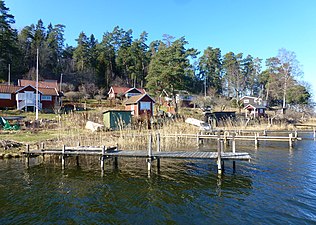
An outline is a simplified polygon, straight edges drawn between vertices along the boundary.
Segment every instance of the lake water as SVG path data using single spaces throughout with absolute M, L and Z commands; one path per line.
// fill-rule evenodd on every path
M 31 166 L 27 168 L 23 159 L 0 160 L 0 224 L 316 224 L 316 142 L 312 140 L 304 140 L 296 143 L 293 149 L 289 150 L 288 143 L 262 143 L 256 151 L 253 147 L 253 143 L 236 145 L 239 151 L 248 151 L 252 157 L 252 162 L 237 162 L 236 171 L 233 171 L 231 162 L 225 162 L 225 173 L 218 178 L 216 162 L 179 160 L 175 161 L 162 160 L 160 173 L 154 170 L 148 178 L 146 163 L 137 159 L 120 160 L 118 169 L 111 168 L 108 163 L 102 177 L 98 166 L 80 166 L 70 165 L 62 172 L 60 164 L 44 163 L 37 163 L 37 159 L 32 159 Z M 313 137 L 309 134 L 302 137 Z

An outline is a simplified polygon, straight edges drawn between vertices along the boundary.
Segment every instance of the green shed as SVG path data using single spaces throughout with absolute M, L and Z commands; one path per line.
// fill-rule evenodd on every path
M 131 111 L 125 110 L 108 110 L 103 113 L 103 121 L 106 129 L 117 130 L 122 129 L 130 125 L 131 123 L 131 117 L 132 119 Z

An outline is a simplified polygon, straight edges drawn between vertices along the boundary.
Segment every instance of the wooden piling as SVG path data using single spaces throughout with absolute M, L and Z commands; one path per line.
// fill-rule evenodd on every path
M 62 150 L 62 154 L 61 158 L 62 162 L 62 169 L 65 169 L 65 151 L 66 147 L 67 146 L 63 145 Z
M 221 157 L 221 153 L 222 149 L 221 148 L 221 144 L 220 135 L 219 135 L 217 140 L 218 140 L 217 152 L 218 154 L 217 158 L 218 174 L 222 174 L 222 170 Z
M 160 142 L 160 133 L 157 133 L 157 137 L 156 135 L 157 141 L 157 152 L 160 152 L 161 151 Z M 157 160 L 157 171 L 159 174 L 160 170 L 160 158 L 159 157 L 155 160 Z
M 150 134 L 148 140 L 148 157 L 147 159 L 148 171 L 151 171 L 152 157 L 152 134 Z
M 30 152 L 30 148 L 29 144 L 26 144 L 26 153 L 27 151 L 26 163 L 27 169 L 29 166 L 29 160 Z
M 253 134 L 256 136 L 254 136 L 255 140 L 255 148 L 257 149 L 259 145 L 258 136 L 260 135 L 257 133 Z
M 316 130 L 314 126 L 313 131 L 313 137 L 315 141 L 316 139 Z
M 160 133 L 157 133 L 156 137 L 157 139 L 157 152 L 160 152 L 161 151 L 160 142 Z
M 267 131 L 265 129 L 263 132 L 263 136 L 267 136 Z
M 196 141 L 198 147 L 200 143 L 199 133 L 197 133 L 196 136 Z
M 236 153 L 236 145 L 235 138 L 235 134 L 232 134 L 232 152 L 235 153 Z M 233 170 L 235 173 L 235 159 L 233 162 Z
M 293 135 L 291 132 L 289 135 L 289 147 L 292 148 L 293 146 L 293 142 L 292 137 L 293 139 Z
M 236 151 L 236 145 L 235 134 L 233 134 L 232 137 L 232 152 L 235 153 Z
M 41 144 L 41 151 L 43 151 L 44 151 L 44 148 L 45 146 L 43 141 Z M 45 156 L 44 152 L 42 154 L 43 163 L 45 160 Z
M 101 165 L 101 170 L 104 170 L 104 161 L 105 157 L 106 147 L 104 146 L 102 146 L 102 150 L 101 163 L 100 161 Z

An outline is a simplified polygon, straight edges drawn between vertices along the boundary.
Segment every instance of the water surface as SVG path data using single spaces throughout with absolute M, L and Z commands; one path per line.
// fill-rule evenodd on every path
M 153 173 L 148 177 L 146 163 L 140 159 L 120 160 L 118 169 L 113 168 L 111 162 L 106 163 L 106 168 L 102 177 L 97 162 L 87 160 L 90 166 L 86 166 L 84 162 L 78 167 L 74 164 L 69 164 L 63 172 L 59 164 L 43 163 L 38 159 L 32 159 L 29 169 L 25 164 L 24 159 L 0 160 L 0 224 L 316 224 L 316 142 L 309 140 L 304 140 L 295 144 L 294 148 L 290 151 L 287 143 L 262 143 L 258 149 L 254 149 L 253 143 L 237 144 L 237 150 L 249 152 L 253 158 L 251 162 L 237 162 L 237 170 L 233 171 L 231 162 L 225 162 L 225 172 L 222 177 L 218 177 L 215 161 L 161 160 L 161 168 L 159 174 L 154 165 Z

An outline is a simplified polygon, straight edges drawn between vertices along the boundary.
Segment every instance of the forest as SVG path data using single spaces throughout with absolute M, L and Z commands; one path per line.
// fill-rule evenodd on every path
M 189 43 L 185 37 L 176 38 L 168 34 L 164 34 L 160 40 L 148 42 L 148 33 L 144 31 L 137 37 L 133 37 L 133 29 L 126 30 L 118 26 L 114 27 L 112 31 L 105 31 L 101 40 L 97 40 L 94 35 L 81 32 L 76 40 L 77 46 L 70 46 L 65 42 L 64 33 L 67 25 L 50 23 L 46 26 L 40 18 L 36 23 L 28 25 L 19 31 L 14 28 L 15 19 L 6 6 L 4 1 L 0 0 L 0 83 L 8 83 L 8 74 L 10 74 L 10 83 L 16 84 L 18 78 L 35 79 L 36 71 L 37 48 L 39 52 L 39 80 L 45 80 L 54 79 L 63 82 L 63 91 L 80 91 L 85 93 L 89 98 L 93 98 L 97 95 L 105 95 L 111 85 L 115 85 L 146 88 L 148 92 L 154 95 L 159 95 L 163 89 L 174 95 L 179 90 L 186 90 L 193 94 L 205 96 L 214 95 L 236 100 L 245 95 L 261 97 L 272 105 L 285 107 L 294 106 L 308 106 L 312 104 L 310 85 L 302 80 L 303 74 L 302 68 L 296 57 L 295 53 L 283 48 L 279 49 L 278 54 L 267 59 L 261 59 L 247 54 L 230 52 L 222 53 L 220 48 L 208 46 L 204 51 L 186 47 Z

